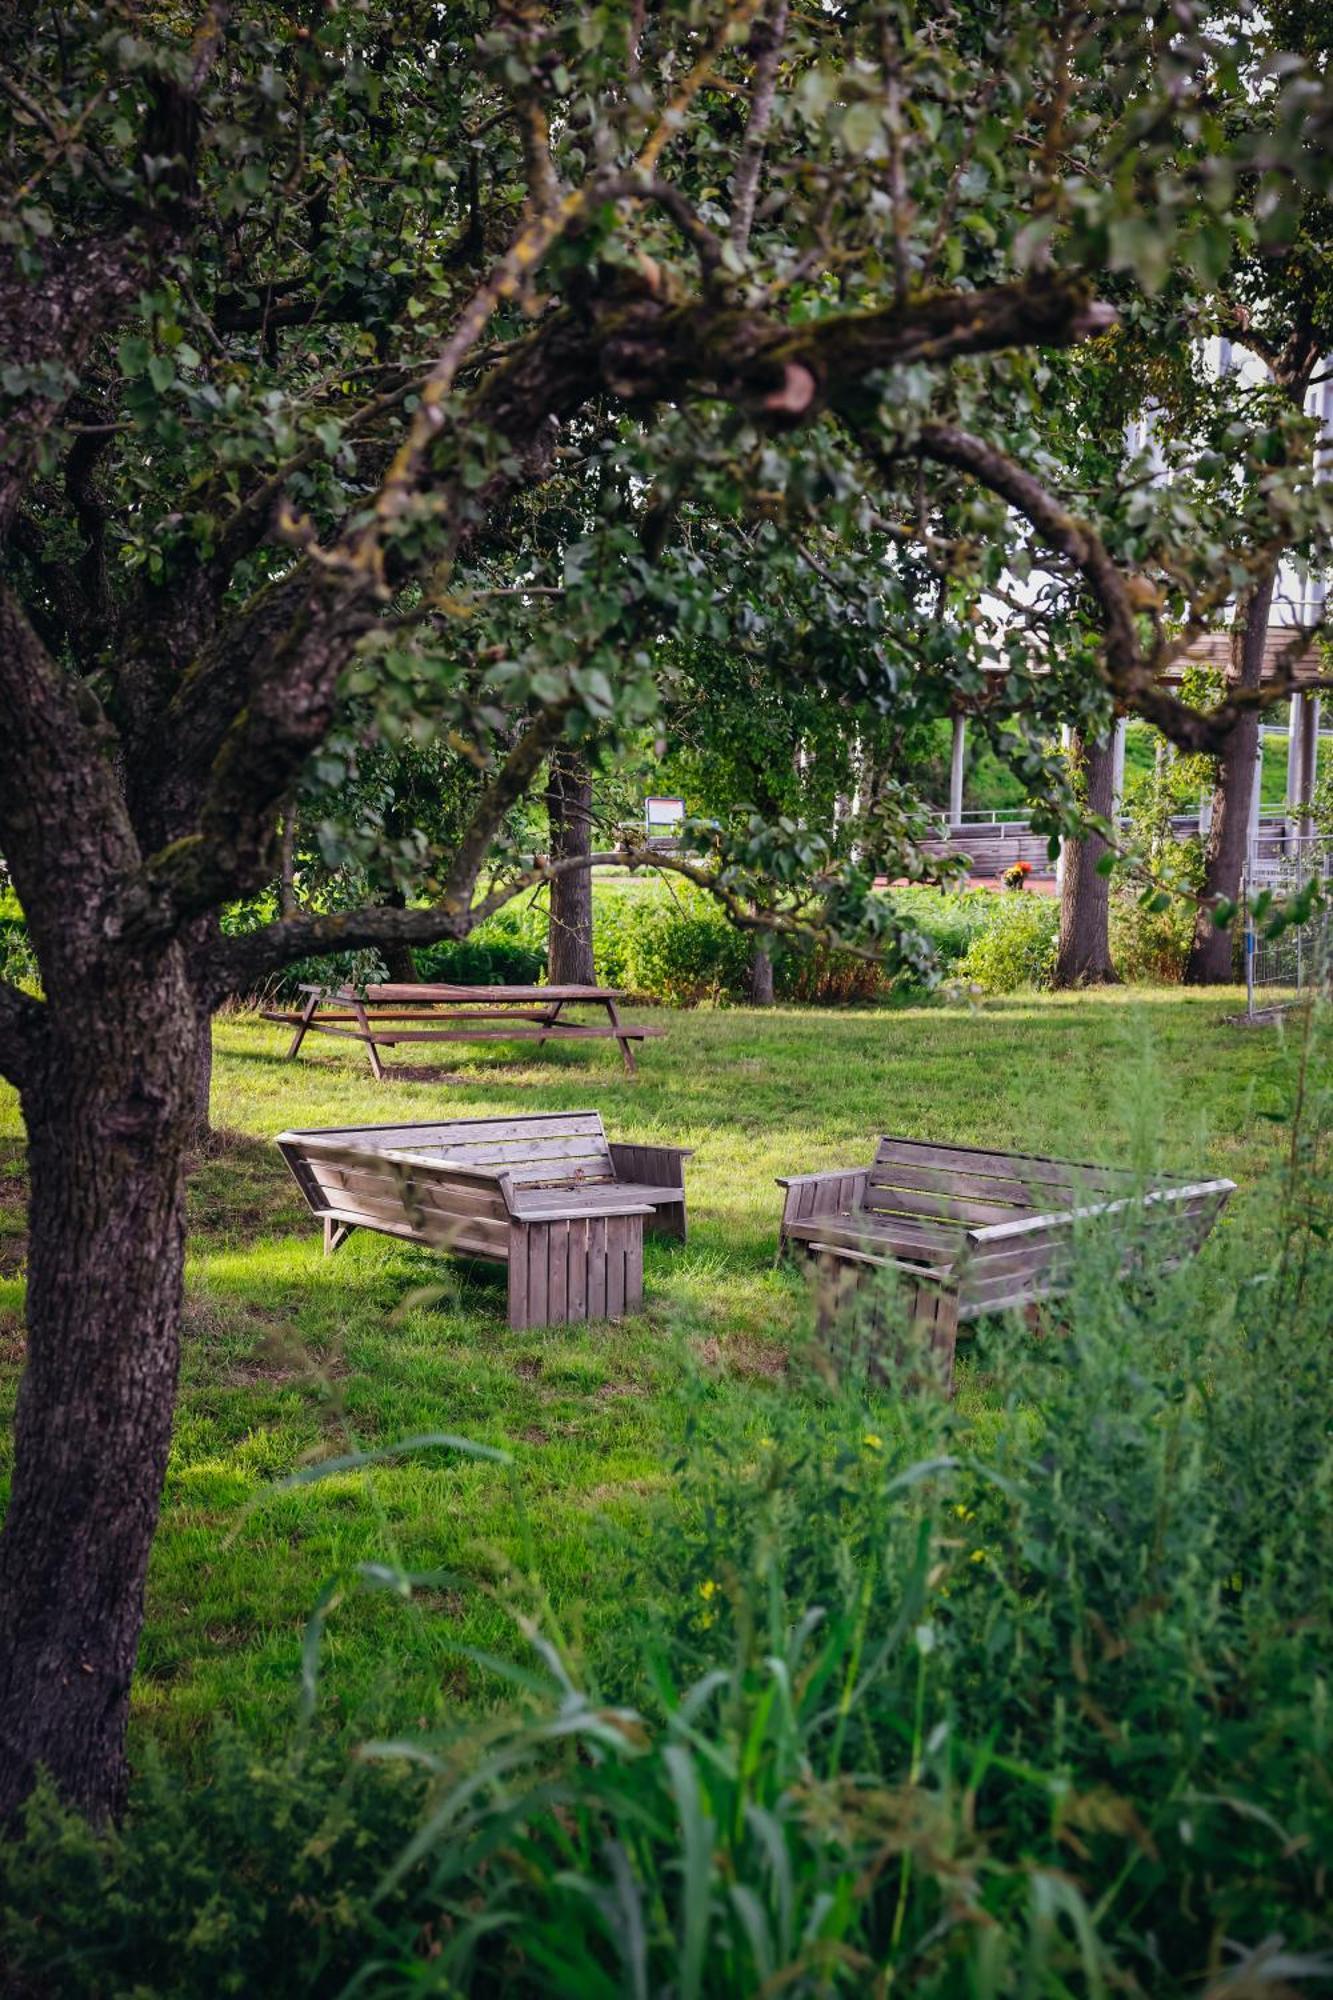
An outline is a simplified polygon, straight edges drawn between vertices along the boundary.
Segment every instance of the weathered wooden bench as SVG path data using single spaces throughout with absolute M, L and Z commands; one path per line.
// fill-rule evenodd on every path
M 1199 1248 L 1236 1185 L 1225 1178 L 1185 1184 L 1143 1181 L 1124 1169 L 881 1136 L 872 1166 L 781 1178 L 786 1193 L 778 1256 L 798 1245 L 821 1266 L 820 1319 L 827 1327 L 853 1295 L 882 1270 L 896 1272 L 915 1337 L 929 1346 L 950 1385 L 958 1326 L 988 1314 L 1032 1306 L 1068 1288 L 1077 1233 L 1083 1225 L 1141 1211 L 1156 1267 L 1165 1270 Z M 1143 1254 L 1141 1246 L 1127 1242 L 1126 1263 Z
M 313 1212 L 323 1220 L 326 1255 L 334 1252 L 357 1226 L 508 1265 L 510 1327 L 523 1327 L 619 1316 L 642 1302 L 642 1237 L 646 1226 L 682 1239 L 686 1236 L 684 1167 L 690 1148 L 607 1141 L 599 1112 L 587 1111 L 515 1118 L 286 1131 L 276 1142 Z

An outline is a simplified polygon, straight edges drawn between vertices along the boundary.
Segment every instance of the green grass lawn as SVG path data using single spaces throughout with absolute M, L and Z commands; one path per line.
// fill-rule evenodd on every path
M 667 1039 L 645 1044 L 638 1077 L 625 1077 L 613 1048 L 411 1050 L 412 1079 L 376 1086 L 359 1052 L 313 1038 L 295 1064 L 281 1060 L 285 1031 L 245 1015 L 219 1022 L 213 1113 L 220 1137 L 194 1176 L 183 1387 L 136 1691 L 136 1730 L 188 1755 L 221 1716 L 276 1740 L 294 1714 L 305 1624 L 330 1579 L 350 1580 L 328 1619 L 318 1695 L 322 1711 L 353 1726 L 436 1717 L 443 1707 L 492 1699 L 499 1684 L 458 1646 L 512 1650 L 508 1604 L 532 1600 L 534 1571 L 570 1633 L 635 1614 L 599 1588 L 607 1532 L 630 1533 L 645 1500 L 668 1483 L 687 1410 L 743 1450 L 755 1429 L 754 1383 L 779 1377 L 807 1322 L 802 1280 L 772 1267 L 779 1200 L 774 1175 L 864 1159 L 877 1130 L 1129 1162 L 1155 1124 L 1166 1164 L 1254 1182 L 1283 1130 L 1260 1115 L 1279 1101 L 1281 1049 L 1271 1035 L 1224 1025 L 1240 995 L 1138 991 L 993 1001 L 980 1010 L 933 1005 L 844 1012 L 793 1009 L 662 1014 Z M 649 1243 L 644 1313 L 621 1325 L 511 1334 L 505 1325 L 503 1275 L 361 1232 L 331 1261 L 270 1140 L 285 1127 L 561 1110 L 594 1105 L 613 1134 L 689 1144 L 690 1245 Z M 0 1097 L 0 1393 L 9 1416 L 21 1362 L 22 1150 L 15 1098 Z M 279 1482 L 309 1460 L 443 1431 L 512 1449 L 514 1470 L 435 1449 L 284 1490 Z M 350 1585 L 358 1563 L 441 1573 L 410 1602 Z M 964 1365 L 961 1394 L 976 1405 L 990 1392 Z

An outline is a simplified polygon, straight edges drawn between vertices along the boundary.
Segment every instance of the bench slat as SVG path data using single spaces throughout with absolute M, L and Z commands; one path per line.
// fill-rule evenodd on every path
M 876 1164 L 922 1164 L 955 1165 L 962 1170 L 1067 1185 L 1072 1175 L 1089 1175 L 1089 1185 L 1109 1186 L 1114 1182 L 1133 1182 L 1135 1177 L 1129 1170 L 1088 1163 L 1060 1160 L 1038 1155 L 1009 1154 L 959 1145 L 947 1145 L 884 1136 L 877 1141 Z

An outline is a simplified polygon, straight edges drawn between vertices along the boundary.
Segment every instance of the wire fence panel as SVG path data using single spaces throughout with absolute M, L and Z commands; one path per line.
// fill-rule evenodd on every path
M 1246 864 L 1245 897 L 1247 912 L 1254 896 L 1266 890 L 1279 903 L 1299 893 L 1313 877 L 1321 883 L 1322 894 L 1306 923 L 1286 925 L 1277 936 L 1266 936 L 1263 920 L 1248 913 L 1245 946 L 1247 1013 L 1253 1014 L 1291 1003 L 1310 990 L 1328 991 L 1333 963 L 1333 839 L 1323 833 L 1300 836 L 1264 832 L 1253 845 Z

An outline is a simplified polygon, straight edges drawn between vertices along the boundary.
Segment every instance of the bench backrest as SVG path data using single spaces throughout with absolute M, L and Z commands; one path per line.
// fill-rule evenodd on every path
M 285 1135 L 288 1140 L 314 1139 L 375 1151 L 392 1150 L 422 1160 L 455 1162 L 462 1167 L 507 1175 L 514 1188 L 548 1187 L 554 1189 L 614 1183 L 617 1176 L 599 1112 L 593 1110 L 491 1119 L 440 1121 L 330 1129 Z
M 499 1176 L 363 1143 L 342 1133 L 295 1132 L 282 1135 L 277 1144 L 312 1210 L 343 1222 L 424 1243 L 494 1258 L 508 1257 L 511 1212 Z
M 883 1136 L 878 1143 L 875 1160 L 867 1175 L 861 1207 L 873 1215 L 924 1217 L 974 1230 L 1028 1216 L 1083 1206 L 1132 1192 L 1136 1185 L 1133 1175 L 1120 1169 Z

